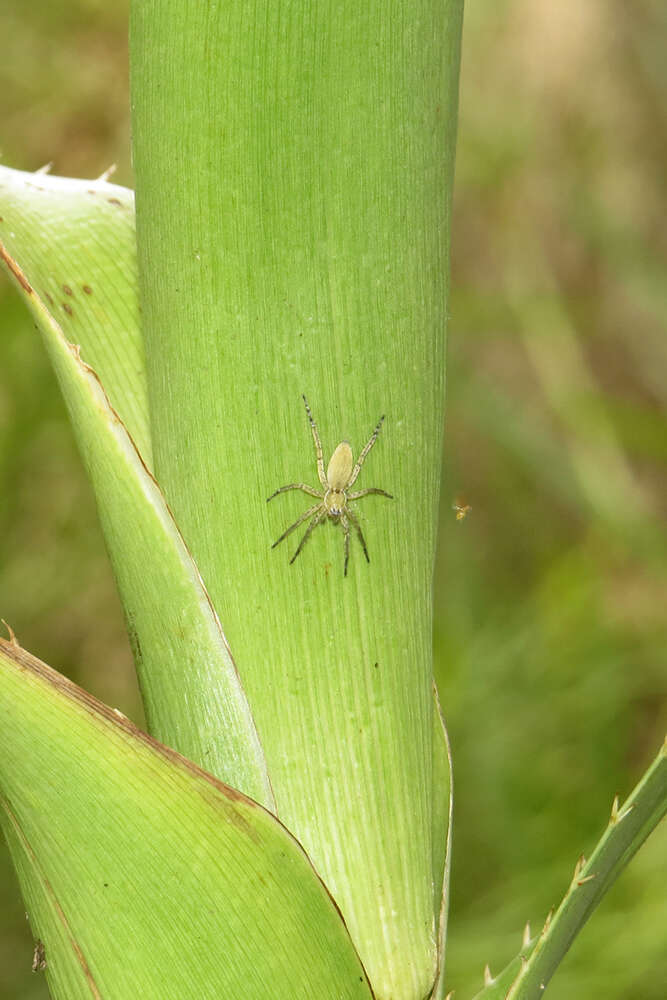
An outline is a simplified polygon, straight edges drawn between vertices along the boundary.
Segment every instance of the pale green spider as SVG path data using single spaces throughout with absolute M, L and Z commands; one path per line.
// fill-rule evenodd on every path
M 332 455 L 325 475 L 322 448 L 317 427 L 304 394 L 303 399 L 310 424 L 316 452 L 318 475 L 322 488 L 321 492 L 304 483 L 293 483 L 279 488 L 268 498 L 267 503 L 280 493 L 297 489 L 317 498 L 320 502 L 307 510 L 272 544 L 273 549 L 306 520 L 310 518 L 310 522 L 289 564 L 294 562 L 313 531 L 327 516 L 344 528 L 344 576 L 347 575 L 349 554 L 350 522 L 355 529 L 367 561 L 370 562 L 366 544 L 360 525 L 348 503 L 370 494 L 377 494 L 393 499 L 392 495 L 379 488 L 368 488 L 354 492 L 347 492 L 357 479 L 365 459 L 376 441 L 385 418 L 382 416 L 355 464 L 351 447 L 347 441 L 339 442 Z

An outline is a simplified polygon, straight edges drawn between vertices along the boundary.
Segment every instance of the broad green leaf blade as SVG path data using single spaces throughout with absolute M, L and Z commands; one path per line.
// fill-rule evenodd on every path
M 144 351 L 139 322 L 134 201 L 133 191 L 101 180 L 80 180 L 41 173 L 29 173 L 0 166 L 0 240 L 9 257 L 18 262 L 23 273 L 65 331 L 69 342 L 80 344 L 82 355 L 98 375 L 113 406 L 121 418 L 149 470 L 152 466 Z
M 87 470 L 97 497 L 99 513 L 125 611 L 151 733 L 226 782 L 268 806 L 273 808 L 272 792 L 254 722 L 222 629 L 199 575 L 154 478 L 150 475 L 92 368 L 86 364 L 32 284 L 32 278 L 0 243 L 0 253 L 35 317 L 64 396 Z
M 453 816 L 454 801 L 453 794 L 453 772 L 450 742 L 441 708 L 437 687 L 433 682 L 433 717 L 434 731 L 433 736 L 434 758 L 433 783 L 433 872 L 436 908 L 435 918 L 438 929 L 438 968 L 432 1000 L 443 1000 L 445 987 L 445 968 L 447 929 L 450 897 L 450 878 L 452 858 Z M 440 885 L 441 889 L 440 899 L 436 891 Z
M 262 738 L 280 817 L 306 846 L 341 908 L 378 996 L 395 1000 L 422 1000 L 433 988 L 437 967 L 437 917 L 442 888 L 433 881 L 432 579 L 442 443 L 450 190 L 453 174 L 461 0 L 341 0 L 340 4 L 230 0 L 221 5 L 189 4 L 179 0 L 135 1 L 131 37 L 138 250 L 156 473 L 223 620 Z M 383 413 L 387 419 L 358 479 L 358 488 L 380 487 L 395 497 L 367 496 L 356 505 L 370 562 L 353 528 L 347 577 L 342 523 L 326 518 L 295 561 L 297 533 L 272 550 L 271 545 L 316 499 L 295 491 L 265 500 L 285 483 L 318 484 L 315 451 L 301 395 L 305 394 L 318 423 L 326 464 L 338 443 L 348 439 L 357 457 Z
M 0 640 L 0 812 L 17 865 L 34 935 L 45 944 L 47 978 L 54 1000 L 134 1000 L 138 997 L 172 1000 L 252 997 L 256 1000 L 369 1000 L 373 996 L 340 915 L 300 846 L 270 813 L 153 740 L 21 649 Z
M 46 969 L 56 974 L 48 976 L 52 996 L 67 998 L 92 998 L 100 1000 L 100 995 L 85 958 L 73 936 L 67 920 L 30 844 L 26 839 L 8 801 L 0 793 L 0 826 L 7 842 L 20 885 L 27 918 L 29 919 L 36 946 L 41 945 Z M 44 944 L 45 939 L 48 943 L 48 951 Z

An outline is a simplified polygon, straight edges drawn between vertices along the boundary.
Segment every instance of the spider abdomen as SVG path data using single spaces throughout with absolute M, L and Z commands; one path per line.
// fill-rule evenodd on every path
M 345 489 L 349 482 L 353 470 L 354 462 L 352 450 L 350 445 L 346 440 L 336 446 L 328 465 L 326 477 L 330 490 L 336 493 Z

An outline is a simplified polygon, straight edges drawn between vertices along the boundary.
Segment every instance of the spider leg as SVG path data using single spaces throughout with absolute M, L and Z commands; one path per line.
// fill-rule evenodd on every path
M 357 519 L 350 509 L 347 509 L 347 516 L 356 530 L 358 537 L 363 549 L 366 560 L 370 563 L 370 559 L 368 553 L 366 544 L 359 521 Z M 349 533 L 349 527 L 348 529 L 348 535 Z
M 292 525 L 288 527 L 282 535 L 272 544 L 271 548 L 275 548 L 281 542 L 294 530 L 307 519 L 312 516 L 322 508 L 323 504 L 319 504 L 313 506 L 304 512 Z
M 318 474 L 322 486 L 326 491 L 329 487 L 324 468 L 322 448 L 316 423 L 315 422 L 305 395 L 302 395 L 303 399 L 310 424 L 316 451 Z
M 349 523 L 345 514 L 341 514 L 340 520 L 344 530 L 344 576 L 347 576 L 347 572 L 349 556 L 349 544 L 350 534 Z
M 282 487 L 276 490 L 271 496 L 267 498 L 267 503 L 276 496 L 287 491 L 298 489 L 312 496 L 322 498 L 322 494 L 306 484 L 300 483 L 294 483 Z
M 326 509 L 320 504 L 321 509 L 315 508 L 313 517 L 296 550 L 290 561 L 290 565 L 296 560 L 308 538 L 309 538 L 313 531 L 323 519 L 326 515 Z M 300 519 L 305 520 L 305 517 Z
M 361 452 L 357 461 L 353 469 L 349 480 L 346 487 L 351 487 L 356 480 L 363 464 L 369 452 L 373 446 L 378 436 L 385 418 L 383 415 L 378 422 L 371 436 Z
M 364 496 L 371 494 L 376 494 L 381 495 L 387 498 L 394 499 L 393 495 L 379 488 L 368 488 L 352 493 L 347 493 L 347 500 L 356 500 Z

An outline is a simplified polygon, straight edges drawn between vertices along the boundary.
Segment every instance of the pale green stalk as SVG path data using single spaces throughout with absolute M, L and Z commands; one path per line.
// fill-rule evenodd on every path
M 131 39 L 134 151 L 140 272 L 155 469 L 225 628 L 263 743 L 279 816 L 302 842 L 339 903 L 378 996 L 419 1000 L 432 990 L 437 964 L 436 919 L 441 890 L 432 868 L 432 581 L 444 408 L 444 368 L 450 202 L 453 173 L 461 7 L 459 0 L 380 0 L 313 3 L 309 0 L 234 0 L 204 5 L 175 0 L 134 0 Z M 265 503 L 272 491 L 295 480 L 317 485 L 315 455 L 301 394 L 311 403 L 327 459 L 344 438 L 357 455 L 382 414 L 387 418 L 357 484 L 383 488 L 396 498 L 367 497 L 356 506 L 368 546 L 370 565 L 353 536 L 348 577 L 343 577 L 343 533 L 332 521 L 319 526 L 294 564 L 295 539 L 272 551 L 271 544 L 315 500 L 295 492 Z

